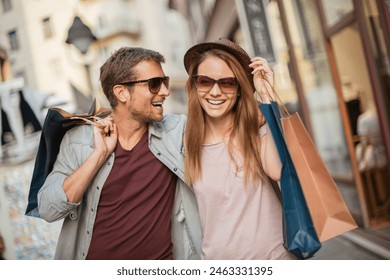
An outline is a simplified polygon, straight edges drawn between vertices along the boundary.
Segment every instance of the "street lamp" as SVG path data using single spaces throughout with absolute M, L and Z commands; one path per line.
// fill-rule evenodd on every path
M 72 24 L 68 31 L 68 35 L 66 41 L 67 45 L 68 44 L 74 45 L 80 52 L 84 56 L 88 51 L 90 45 L 98 39 L 94 35 L 89 27 L 83 23 L 80 17 L 75 16 Z M 91 96 L 93 96 L 93 90 L 90 71 L 90 63 L 84 62 L 85 71 L 86 71 L 88 85 L 90 92 Z

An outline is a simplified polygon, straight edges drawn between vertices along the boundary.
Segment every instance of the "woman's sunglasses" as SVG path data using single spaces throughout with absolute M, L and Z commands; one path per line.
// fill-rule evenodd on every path
M 235 77 L 231 77 L 223 78 L 216 80 L 204 75 L 195 75 L 194 78 L 195 85 L 198 91 L 205 92 L 209 92 L 214 86 L 216 82 L 221 92 L 229 94 L 234 93 L 235 93 L 238 87 L 238 82 L 236 78 Z
M 145 80 L 130 81 L 128 82 L 118 83 L 118 85 L 122 85 L 129 86 L 134 84 L 143 83 L 148 83 L 149 91 L 154 94 L 157 94 L 160 90 L 162 83 L 164 83 L 165 87 L 168 88 L 169 88 L 169 77 L 167 76 L 163 76 L 165 77 L 156 77 Z

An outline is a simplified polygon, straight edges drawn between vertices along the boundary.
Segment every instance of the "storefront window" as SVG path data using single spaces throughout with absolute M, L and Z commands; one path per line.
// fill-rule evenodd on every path
M 368 207 L 368 211 L 372 225 L 389 218 L 390 214 L 390 193 L 388 168 L 387 166 L 388 162 L 381 133 L 380 123 L 371 85 L 360 34 L 359 35 L 357 24 L 353 24 L 332 36 L 331 41 L 342 86 L 342 93 L 348 114 L 349 121 L 351 128 L 358 169 L 362 180 L 364 193 Z M 355 48 L 347 47 L 351 45 Z
M 357 134 L 355 138 L 356 144 L 357 159 L 359 164 L 359 168 L 365 188 L 367 192 L 370 218 L 377 224 L 390 219 L 390 186 L 389 161 L 387 157 L 378 114 L 373 97 L 369 96 L 363 112 L 358 118 L 358 127 Z M 385 124 L 389 122 L 389 118 L 390 99 L 389 95 L 390 89 L 390 75 L 389 54 L 386 47 L 383 31 L 380 25 L 379 13 L 375 1 L 364 1 L 364 13 L 371 46 L 375 59 L 377 71 L 379 75 L 379 83 L 380 87 L 379 98 L 383 104 L 377 104 L 383 109 L 382 122 Z
M 326 21 L 326 22 L 329 28 L 330 27 L 336 23 L 344 16 L 348 13 L 352 11 L 353 11 L 353 5 L 352 0 L 322 0 L 321 2 L 323 7 Z
M 284 4 L 286 11 L 289 28 L 294 46 L 294 50 L 297 60 L 305 96 L 309 111 L 313 136 L 317 148 L 328 169 L 334 177 L 352 181 L 353 175 L 341 117 L 338 102 L 337 94 L 334 87 L 326 51 L 324 47 L 323 36 L 315 4 L 313 0 L 285 0 Z
M 364 8 L 363 6 L 368 31 L 370 40 L 371 48 L 373 50 L 378 74 L 379 74 L 380 82 L 382 92 L 381 96 L 383 99 L 383 108 L 387 108 L 387 117 L 390 122 L 390 95 L 388 94 L 390 91 L 390 59 L 383 32 L 383 29 L 380 25 L 380 21 L 378 9 L 374 1 L 364 1 Z M 388 8 L 384 12 L 383 16 L 387 15 L 390 16 L 390 1 L 387 1 L 389 5 L 384 5 Z M 386 22 L 386 18 L 382 21 Z

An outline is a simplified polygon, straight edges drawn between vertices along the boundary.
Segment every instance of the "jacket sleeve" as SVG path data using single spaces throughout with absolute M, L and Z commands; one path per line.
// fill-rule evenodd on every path
M 266 125 L 261 126 L 260 130 L 261 142 L 261 158 L 263 165 L 264 171 L 269 177 L 275 181 L 279 181 L 281 176 L 281 172 L 282 166 L 280 159 L 272 134 L 269 129 L 267 123 Z
M 60 150 L 52 171 L 48 176 L 44 184 L 38 194 L 38 206 L 40 217 L 49 222 L 53 222 L 64 218 L 69 215 L 70 211 L 75 210 L 79 204 L 68 203 L 63 187 L 64 180 L 77 168 L 79 164 L 76 156 L 77 152 L 73 150 L 75 145 L 71 143 L 69 130 L 65 135 L 61 143 Z

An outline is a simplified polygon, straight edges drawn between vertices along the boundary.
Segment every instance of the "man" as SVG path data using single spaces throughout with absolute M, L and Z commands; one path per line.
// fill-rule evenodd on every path
M 0 260 L 5 260 L 4 256 L 3 258 L 3 254 L 5 251 L 5 242 L 2 236 L 0 234 Z
M 65 135 L 53 170 L 46 180 L 38 195 L 39 215 L 49 222 L 64 219 L 55 255 L 56 259 L 200 259 L 201 233 L 198 212 L 193 191 L 183 182 L 182 137 L 186 120 L 185 116 L 171 115 L 163 116 L 163 103 L 169 95 L 169 79 L 162 70 L 163 56 L 157 52 L 141 48 L 120 48 L 103 65 L 100 70 L 100 79 L 103 90 L 112 108 L 112 122 L 97 121 L 98 126 L 80 126 L 71 130 Z

